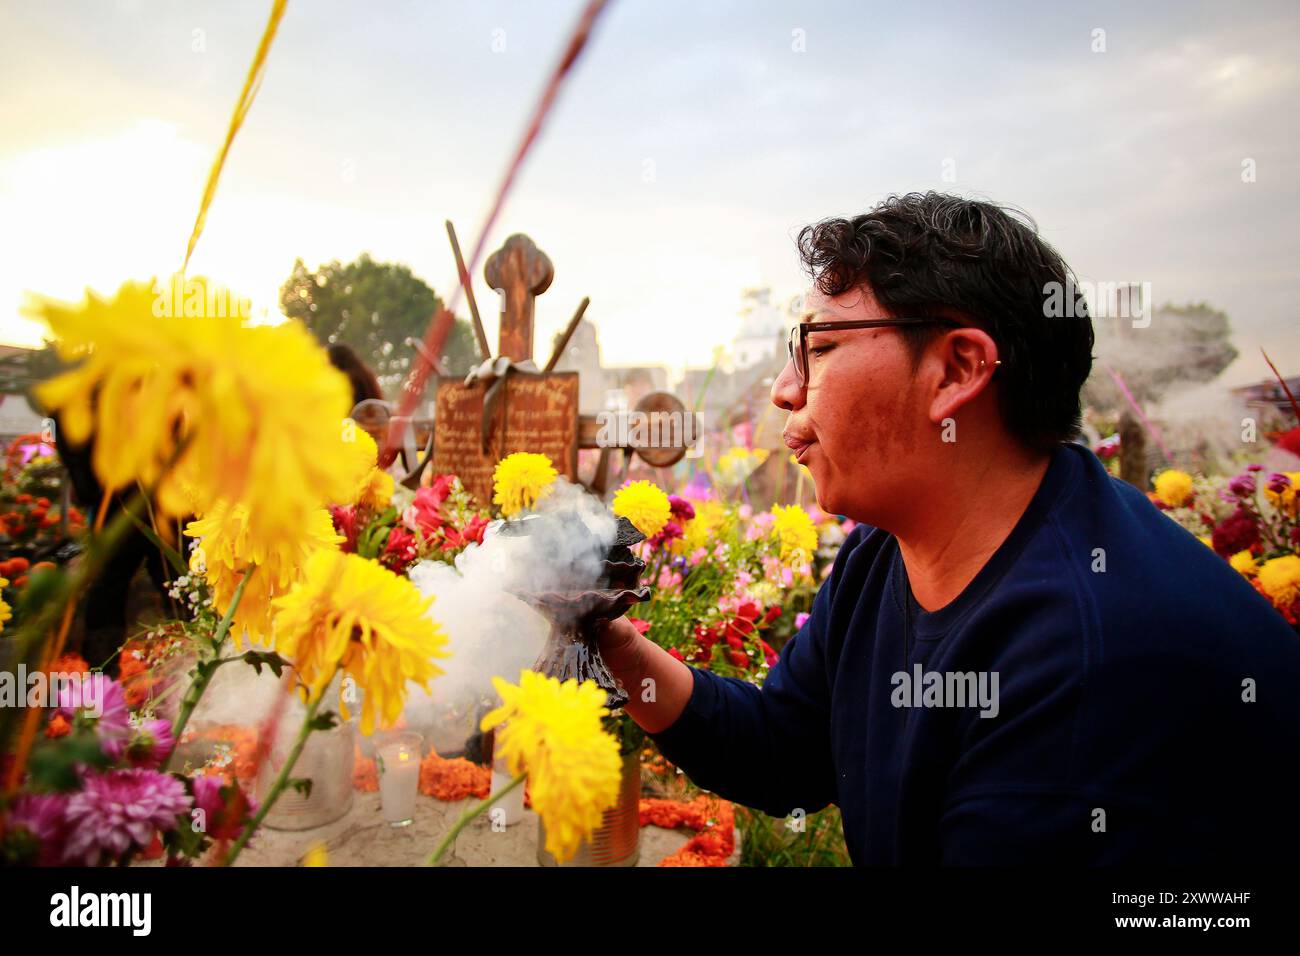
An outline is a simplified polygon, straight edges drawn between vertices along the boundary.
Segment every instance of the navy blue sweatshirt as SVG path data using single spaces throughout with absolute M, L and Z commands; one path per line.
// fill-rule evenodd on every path
M 1238 862 L 1275 859 L 1293 864 L 1300 848 L 1293 769 L 1300 754 L 1300 638 L 1244 579 L 1129 485 L 1112 478 L 1088 448 L 1065 444 L 1054 453 L 1041 485 L 1007 540 L 954 602 L 930 614 L 915 604 L 895 537 L 862 525 L 847 538 L 803 628 L 787 643 L 762 688 L 695 669 L 693 694 L 677 722 L 654 737 L 664 755 L 704 789 L 778 817 L 839 805 L 849 852 L 855 864 L 1066 864 Z

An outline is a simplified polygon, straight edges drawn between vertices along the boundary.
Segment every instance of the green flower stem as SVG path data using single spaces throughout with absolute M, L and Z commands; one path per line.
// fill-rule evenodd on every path
M 174 745 L 172 751 L 163 763 L 161 769 L 166 770 L 181 741 L 181 736 L 192 714 L 220 665 L 229 661 L 219 659 L 220 649 L 226 638 L 248 581 L 256 571 L 256 565 L 251 565 L 244 574 L 233 594 L 230 604 L 211 639 L 211 645 L 214 658 L 210 661 L 201 662 L 197 668 L 198 673 L 188 688 L 172 729 Z
M 497 793 L 486 798 L 473 807 L 463 812 L 461 816 L 439 845 L 426 861 L 425 866 L 437 866 L 445 852 L 454 842 L 462 830 L 473 820 L 485 812 L 499 800 L 524 782 L 528 776 L 526 772 L 512 780 L 510 784 Z
M 248 822 L 224 862 L 224 866 L 231 866 L 276 802 L 288 783 L 292 771 L 312 731 L 312 726 L 316 713 L 326 694 L 333 678 L 332 677 L 320 694 L 310 701 L 294 744 L 281 771 L 270 788 L 256 815 Z M 274 740 L 268 745 L 274 748 Z

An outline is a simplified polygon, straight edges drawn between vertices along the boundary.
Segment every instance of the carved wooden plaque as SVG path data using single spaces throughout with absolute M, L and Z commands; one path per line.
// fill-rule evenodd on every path
M 491 506 L 493 490 L 492 474 L 497 462 L 508 454 L 524 451 L 547 455 L 558 472 L 576 482 L 577 476 L 579 378 L 577 372 L 560 372 L 542 376 L 510 375 L 506 381 L 489 432 L 489 451 L 485 454 L 482 448 L 483 400 L 487 390 L 483 385 L 466 386 L 458 380 L 439 380 L 436 387 L 433 464 L 434 473 L 455 473 L 481 506 Z

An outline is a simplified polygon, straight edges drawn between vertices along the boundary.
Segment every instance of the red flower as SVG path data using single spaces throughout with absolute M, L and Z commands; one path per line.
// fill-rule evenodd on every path
M 682 654 L 677 648 L 669 648 L 667 652 L 670 656 L 679 661 L 685 662 L 684 656 Z
M 712 627 L 697 627 L 695 635 L 701 647 L 707 649 L 711 649 L 714 644 L 718 641 L 720 635 L 716 629 Z
M 726 643 L 735 650 L 744 650 L 744 643 L 741 637 L 733 633 L 728 635 L 726 639 Z
M 760 638 L 758 638 L 758 642 L 763 653 L 767 666 L 774 666 L 779 658 L 779 656 L 773 648 Z
M 639 634 L 643 635 L 647 633 L 651 626 L 650 622 L 634 617 L 630 617 L 628 620 L 635 628 Z
M 50 507 L 51 503 L 49 499 L 45 497 L 41 497 L 36 500 L 37 507 L 47 509 Z
M 19 504 L 28 504 L 34 500 L 30 494 L 23 493 L 16 496 L 15 502 Z
M 769 626 L 772 623 L 782 615 L 783 610 L 780 605 L 775 605 L 768 609 L 764 617 L 764 623 Z
M 1221 522 L 1212 532 L 1212 546 L 1216 553 L 1225 558 L 1229 557 L 1241 551 L 1250 549 L 1259 542 L 1259 530 L 1254 518 L 1247 512 L 1238 510 Z
M 735 650 L 730 650 L 728 653 L 728 658 L 733 665 L 744 668 L 749 666 L 750 661 L 748 657 L 743 651 Z
M 354 506 L 333 506 L 330 510 L 336 532 L 344 536 L 346 540 L 341 547 L 344 552 L 355 553 L 358 534 L 359 530 L 356 523 L 356 511 Z
M 418 530 L 426 539 L 431 539 L 444 524 L 444 520 L 440 512 L 440 506 L 447 496 L 446 488 L 438 483 L 445 476 L 438 476 L 433 487 L 419 488 L 412 504 L 403 512 L 402 519 L 404 524 L 412 531 Z
M 394 526 L 390 532 L 385 547 L 383 558 L 383 563 L 391 568 L 403 568 L 417 558 L 417 544 L 415 535 L 403 528 Z

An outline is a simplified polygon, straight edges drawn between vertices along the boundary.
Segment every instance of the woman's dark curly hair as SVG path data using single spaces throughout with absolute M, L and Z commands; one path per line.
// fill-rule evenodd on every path
M 801 229 L 797 241 L 800 255 L 818 290 L 831 297 L 868 285 L 877 300 L 894 316 L 941 314 L 981 328 L 995 340 L 1002 364 L 998 371 L 1001 409 L 1008 429 L 1028 447 L 1046 451 L 1077 436 L 1081 423 L 1080 391 L 1091 370 L 1094 334 L 1086 303 L 1061 255 L 1039 237 L 1034 222 L 993 204 L 932 192 L 892 196 L 862 216 L 826 220 Z M 915 363 L 926 346 L 942 329 L 902 329 Z M 1071 308 L 1050 310 L 1045 305 L 1050 296 L 1072 296 Z M 1063 310 L 1067 317 L 1048 316 Z

